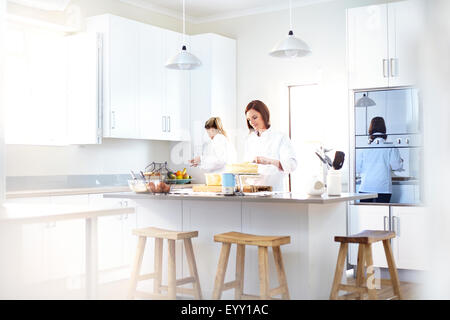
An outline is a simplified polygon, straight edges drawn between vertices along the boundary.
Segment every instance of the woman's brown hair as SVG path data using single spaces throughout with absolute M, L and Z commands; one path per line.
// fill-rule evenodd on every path
M 245 110 L 245 116 L 249 110 L 254 110 L 260 113 L 263 120 L 266 128 L 269 129 L 271 125 L 270 124 L 270 112 L 268 108 L 262 101 L 258 100 L 255 100 L 250 102 L 247 106 Z M 249 121 L 247 119 L 247 124 L 248 128 L 252 131 L 254 130 Z
M 212 117 L 206 121 L 205 125 L 205 129 L 209 129 L 214 128 L 212 129 L 217 129 L 219 133 L 220 133 L 226 137 L 227 137 L 227 135 L 223 127 L 221 119 L 218 117 Z
M 382 139 L 387 139 L 386 131 L 386 127 L 384 119 L 381 117 L 375 117 L 371 120 L 368 132 L 370 136 L 370 140 L 371 142 L 375 139 L 379 137 L 384 138 Z M 374 134 L 374 133 L 379 133 L 375 135 Z

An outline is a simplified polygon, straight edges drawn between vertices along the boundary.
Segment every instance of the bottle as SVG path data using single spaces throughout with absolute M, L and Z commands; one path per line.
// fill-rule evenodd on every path
M 341 173 L 339 170 L 331 169 L 328 171 L 327 178 L 327 194 L 330 196 L 338 196 L 340 195 L 342 190 L 341 181 Z

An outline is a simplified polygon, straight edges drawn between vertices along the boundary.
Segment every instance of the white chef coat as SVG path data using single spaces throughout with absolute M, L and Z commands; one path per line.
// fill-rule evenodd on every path
M 361 179 L 361 183 L 359 191 L 364 192 L 371 192 L 392 194 L 392 170 L 394 171 L 402 169 L 403 165 L 403 161 L 400 156 L 399 150 L 396 148 L 373 148 L 369 149 L 365 149 L 357 161 L 356 173 L 360 173 Z M 375 143 L 378 139 L 380 145 L 384 143 L 385 139 L 381 138 L 377 138 L 371 143 Z
M 251 162 L 258 156 L 266 157 L 272 159 L 280 160 L 283 171 L 273 165 L 264 165 L 260 164 L 258 168 L 258 173 L 262 175 L 263 179 L 257 184 L 272 186 L 273 191 L 284 191 L 284 179 L 288 173 L 293 172 L 297 166 L 295 151 L 290 140 L 287 135 L 273 130 L 270 128 L 263 132 L 259 137 L 255 131 L 252 131 L 247 137 L 245 143 L 245 148 L 244 161 Z
M 222 133 L 217 133 L 213 139 L 207 138 L 202 148 L 202 154 L 200 157 L 201 161 L 199 167 L 207 172 L 212 173 L 219 173 L 223 171 L 227 163 L 230 164 L 236 161 L 236 152 L 231 142 Z

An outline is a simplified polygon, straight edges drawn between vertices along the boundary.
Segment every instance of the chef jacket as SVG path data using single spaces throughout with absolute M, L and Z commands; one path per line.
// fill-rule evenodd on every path
M 391 171 L 401 170 L 403 166 L 403 161 L 400 156 L 399 150 L 396 148 L 373 148 L 369 149 L 364 149 L 357 161 L 356 173 L 360 173 L 361 179 L 361 183 L 359 191 L 364 192 L 371 192 L 392 194 L 392 175 Z M 379 144 L 383 144 L 386 140 L 382 138 L 377 138 L 371 143 L 376 143 L 376 140 L 379 140 Z
M 258 173 L 262 175 L 262 179 L 256 184 L 272 186 L 273 191 L 284 191 L 284 179 L 288 173 L 293 172 L 297 166 L 295 151 L 290 140 L 287 135 L 273 130 L 270 128 L 262 132 L 259 137 L 255 131 L 251 132 L 247 137 L 245 143 L 245 150 L 244 161 L 251 162 L 258 156 L 279 160 L 283 169 L 283 171 L 273 165 L 267 165 L 259 164 L 258 169 Z
M 217 133 L 212 140 L 208 137 L 203 145 L 202 150 L 201 161 L 199 167 L 204 170 L 210 173 L 220 173 L 225 169 L 225 165 L 228 163 L 230 164 L 236 161 L 236 152 L 231 142 L 223 134 Z

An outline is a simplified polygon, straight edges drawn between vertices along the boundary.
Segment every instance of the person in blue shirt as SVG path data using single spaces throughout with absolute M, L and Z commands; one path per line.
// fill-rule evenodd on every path
M 357 166 L 356 171 L 361 177 L 360 193 L 378 193 L 378 198 L 374 199 L 365 199 L 359 201 L 363 202 L 368 202 L 389 203 L 392 195 L 392 171 L 402 170 L 403 166 L 403 161 L 397 148 L 386 148 L 382 147 L 387 138 L 385 120 L 381 117 L 374 117 L 371 121 L 369 128 L 370 144 L 380 145 L 380 148 L 369 148 L 364 150 L 357 161 Z

